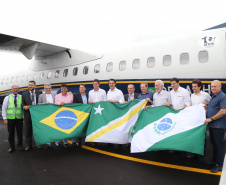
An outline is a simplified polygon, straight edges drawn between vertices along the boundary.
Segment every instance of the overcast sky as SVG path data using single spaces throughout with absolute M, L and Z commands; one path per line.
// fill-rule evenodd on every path
M 144 40 L 180 34 L 184 34 L 205 29 L 226 22 L 225 0 L 156 0 L 115 0 L 113 1 L 103 0 L 40 0 L 36 1 L 32 0 L 1 0 L 0 15 L 0 33 L 11 35 L 38 41 L 81 50 L 96 51 L 100 51 L 109 50 L 129 44 L 133 42 L 139 42 Z M 13 65 L 16 70 L 30 63 L 24 56 L 0 52 L 0 60 L 1 64 L 0 73 L 6 73 Z

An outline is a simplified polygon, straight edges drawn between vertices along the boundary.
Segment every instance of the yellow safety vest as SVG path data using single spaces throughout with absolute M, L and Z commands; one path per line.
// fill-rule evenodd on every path
M 22 119 L 23 117 L 22 102 L 22 95 L 18 94 L 18 98 L 17 107 L 15 107 L 13 96 L 11 93 L 9 96 L 9 104 L 7 108 L 7 119 Z

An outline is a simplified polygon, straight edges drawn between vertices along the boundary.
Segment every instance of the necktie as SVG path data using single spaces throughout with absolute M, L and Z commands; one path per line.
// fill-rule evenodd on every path
M 17 94 L 15 94 L 14 100 L 14 104 L 16 108 L 17 106 Z
M 34 92 L 30 92 L 32 93 L 31 96 L 31 100 L 33 103 L 34 99 Z

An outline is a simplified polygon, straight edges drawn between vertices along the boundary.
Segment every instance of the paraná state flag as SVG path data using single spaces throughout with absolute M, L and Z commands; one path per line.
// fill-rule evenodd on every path
M 143 111 L 138 120 L 136 125 L 131 144 L 131 153 L 145 152 L 149 151 L 162 150 L 173 150 L 184 151 L 198 154 L 203 155 L 204 153 L 205 134 L 206 130 L 206 126 L 204 122 L 206 118 L 205 113 L 206 113 L 204 108 L 201 104 L 197 106 L 191 106 L 175 112 L 175 110 L 170 107 L 163 106 L 150 108 Z
M 33 133 L 36 145 L 46 144 L 45 143 L 57 141 L 85 136 L 86 131 L 89 117 L 92 105 L 86 104 L 78 104 L 73 103 L 69 104 L 66 104 L 63 106 L 52 104 L 48 104 L 32 105 L 29 109 L 31 114 L 33 129 Z
M 138 100 L 136 99 L 126 104 L 125 103 L 121 104 L 117 103 L 103 102 L 94 103 L 91 113 L 88 127 L 86 135 L 86 142 L 101 142 L 105 143 L 126 144 L 131 142 L 131 136 L 130 131 L 135 124 L 141 111 L 148 101 L 144 100 Z

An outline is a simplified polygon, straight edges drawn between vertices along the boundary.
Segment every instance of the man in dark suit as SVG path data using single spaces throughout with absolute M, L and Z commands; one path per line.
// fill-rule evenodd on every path
M 73 103 L 80 103 L 87 104 L 88 102 L 88 94 L 84 91 L 86 91 L 86 86 L 83 84 L 81 84 L 79 88 L 79 92 L 75 94 L 74 95 L 73 99 Z M 75 146 L 73 147 L 77 147 L 76 142 L 75 144 L 76 139 L 74 139 L 76 138 L 72 139 L 72 144 Z M 81 138 L 78 138 L 79 143 L 78 146 L 80 149 L 81 147 Z
M 27 147 L 26 145 L 25 151 L 29 151 L 32 147 L 32 124 L 31 117 L 29 109 L 30 105 L 34 105 L 38 104 L 38 98 L 41 93 L 43 92 L 35 90 L 36 86 L 36 85 L 35 81 L 29 81 L 28 88 L 28 90 L 22 93 L 22 106 L 24 110 L 25 129 L 26 137 L 26 141 Z
M 135 90 L 135 88 L 133 84 L 129 84 L 127 90 L 128 88 L 128 94 L 124 95 L 125 103 L 128 103 L 129 101 L 133 101 L 133 99 L 137 99 L 139 94 L 140 93 L 136 93 Z

